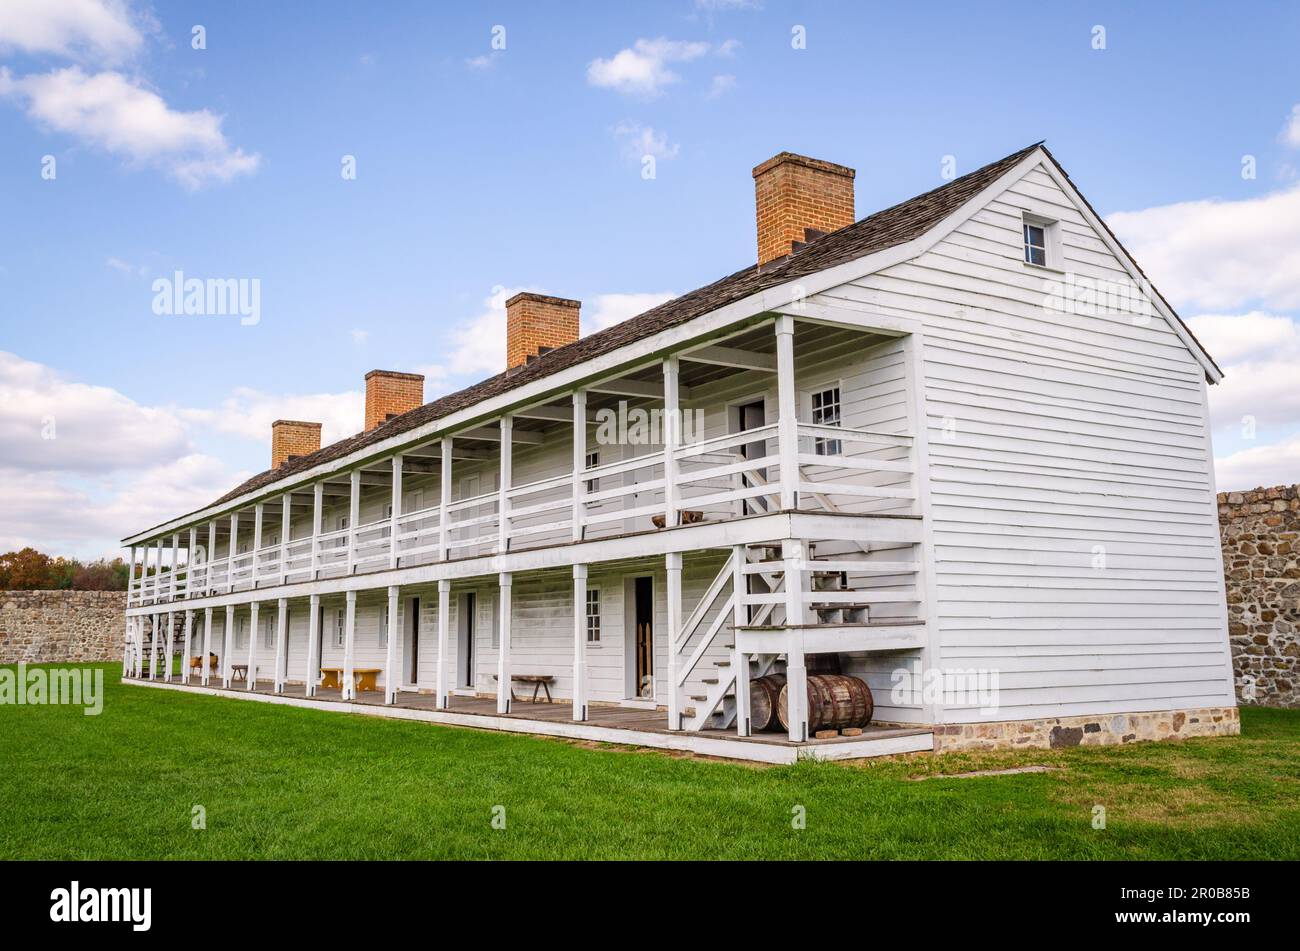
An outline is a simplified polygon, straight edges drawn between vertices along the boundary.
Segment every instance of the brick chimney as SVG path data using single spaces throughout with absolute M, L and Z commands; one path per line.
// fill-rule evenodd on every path
M 580 301 L 548 296 L 524 291 L 506 301 L 507 319 L 507 370 L 526 364 L 530 358 L 577 341 L 579 337 Z
M 854 169 L 788 152 L 782 152 L 752 169 L 755 184 L 758 260 L 759 266 L 792 253 L 794 242 L 804 242 L 854 223 Z
M 290 458 L 307 455 L 320 449 L 322 424 L 318 422 L 311 422 L 288 420 L 277 420 L 272 423 L 272 469 L 277 469 Z
M 423 375 L 393 371 L 373 370 L 365 375 L 366 386 L 365 409 L 365 430 L 370 431 L 391 418 L 423 405 Z

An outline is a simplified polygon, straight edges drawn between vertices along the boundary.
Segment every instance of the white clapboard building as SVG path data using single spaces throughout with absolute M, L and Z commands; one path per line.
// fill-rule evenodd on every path
M 126 668 L 132 682 L 282 703 L 783 761 L 802 755 L 846 757 L 980 743 L 1059 745 L 1236 731 L 1206 394 L 1221 372 L 1042 145 L 1034 145 L 888 209 L 855 221 L 852 169 L 784 152 L 754 169 L 758 259 L 737 272 L 598 333 L 579 337 L 579 301 L 524 292 L 507 302 L 507 365 L 498 376 L 425 404 L 420 376 L 379 370 L 367 375 L 365 431 L 322 448 L 318 423 L 276 421 L 270 468 L 206 507 L 131 535 Z M 832 666 L 865 679 L 875 696 L 874 724 L 859 736 L 810 737 L 805 678 Z M 758 732 L 751 721 L 751 679 L 776 673 L 788 678 L 786 730 Z M 157 659 L 171 652 L 208 661 L 179 677 Z

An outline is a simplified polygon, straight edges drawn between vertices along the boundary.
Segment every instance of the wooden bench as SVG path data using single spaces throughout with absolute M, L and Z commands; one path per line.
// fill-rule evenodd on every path
M 240 665 L 232 665 L 231 669 L 232 673 L 231 681 L 232 683 L 241 679 L 247 682 L 248 667 L 246 664 Z
M 378 691 L 377 676 L 382 672 L 382 668 L 358 667 L 353 667 L 353 676 L 355 688 L 359 691 Z M 322 678 L 321 683 L 321 688 L 341 688 L 344 667 L 321 667 Z
M 512 682 L 518 682 L 534 685 L 531 703 L 537 703 L 539 690 L 545 690 L 547 703 L 554 703 L 549 690 L 549 684 L 554 683 L 555 679 L 552 675 L 529 674 L 513 674 L 511 678 Z M 517 699 L 514 690 L 512 683 L 511 688 L 511 700 Z M 497 676 L 493 674 L 493 680 L 500 680 Z

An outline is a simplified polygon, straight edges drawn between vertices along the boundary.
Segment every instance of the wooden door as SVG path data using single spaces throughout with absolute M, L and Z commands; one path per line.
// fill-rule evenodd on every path
M 635 683 L 638 697 L 649 698 L 654 695 L 653 677 L 654 673 L 653 600 L 653 579 L 649 577 L 635 578 L 634 598 L 635 622 L 634 651 Z

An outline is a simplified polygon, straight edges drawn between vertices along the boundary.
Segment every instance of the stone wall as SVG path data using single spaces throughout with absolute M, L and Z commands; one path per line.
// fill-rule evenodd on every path
M 0 591 L 0 663 L 37 662 L 63 663 L 111 660 L 120 661 L 123 655 L 125 592 L 60 591 Z
M 1292 707 L 1300 706 L 1300 640 L 1296 634 L 1300 623 L 1300 484 L 1217 495 L 1227 595 L 1229 632 L 1238 697 L 1242 703 Z
M 1236 707 L 1219 707 L 1152 712 L 1105 714 L 999 722 L 937 725 L 933 729 L 935 751 L 943 751 L 1018 747 L 1050 749 L 1098 745 L 1119 745 L 1142 741 L 1179 739 L 1206 736 L 1238 735 L 1241 729 Z

